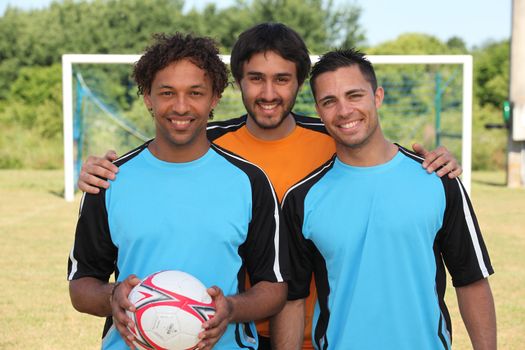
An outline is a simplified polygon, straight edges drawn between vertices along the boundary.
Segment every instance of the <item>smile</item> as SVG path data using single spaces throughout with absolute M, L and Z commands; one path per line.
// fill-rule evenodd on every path
M 171 119 L 170 122 L 175 125 L 179 126 L 183 126 L 188 125 L 190 124 L 191 120 L 179 120 Z
M 267 110 L 271 110 L 277 107 L 278 105 L 277 103 L 271 104 L 262 104 L 260 103 L 258 104 L 262 109 Z
M 349 129 L 354 128 L 359 122 L 360 124 L 360 120 L 354 120 L 356 121 L 351 121 L 347 123 L 341 125 L 338 127 L 345 129 Z

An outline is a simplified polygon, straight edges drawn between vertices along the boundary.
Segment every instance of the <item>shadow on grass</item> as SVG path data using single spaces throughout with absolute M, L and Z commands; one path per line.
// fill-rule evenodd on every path
M 63 189 L 61 190 L 48 190 L 47 192 L 52 195 L 57 197 L 64 198 L 64 191 Z

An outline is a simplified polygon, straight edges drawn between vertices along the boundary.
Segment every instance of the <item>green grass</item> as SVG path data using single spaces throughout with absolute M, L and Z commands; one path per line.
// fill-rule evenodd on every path
M 1 170 L 0 176 L 0 265 L 3 269 L 4 286 L 0 300 L 0 327 L 3 335 L 0 339 L 0 349 L 99 349 L 103 319 L 78 313 L 71 307 L 66 279 L 67 259 L 72 243 L 79 202 L 78 195 L 74 203 L 66 203 L 61 197 L 63 189 L 63 175 L 61 171 Z M 498 322 L 498 341 L 501 349 L 522 349 L 525 342 L 525 189 L 509 189 L 504 186 L 504 175 L 500 173 L 475 173 L 472 197 L 496 273 L 490 280 L 496 302 Z M 447 302 L 451 310 L 454 326 L 454 349 L 471 349 L 469 340 L 459 315 L 454 290 L 447 291 Z

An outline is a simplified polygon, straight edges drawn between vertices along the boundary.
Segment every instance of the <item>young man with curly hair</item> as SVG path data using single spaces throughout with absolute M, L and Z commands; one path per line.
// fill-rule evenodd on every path
M 299 90 L 309 75 L 311 63 L 307 48 L 301 37 L 292 29 L 281 23 L 261 23 L 241 33 L 231 52 L 231 69 L 236 82 L 240 89 L 247 114 L 227 121 L 212 122 L 208 124 L 208 138 L 214 143 L 237 154 L 261 167 L 268 174 L 280 200 L 291 186 L 321 165 L 335 153 L 335 144 L 332 138 L 327 134 L 323 124 L 318 118 L 301 116 L 292 111 Z M 109 161 L 115 159 L 116 153 L 109 151 L 105 158 L 90 157 L 83 166 L 79 179 L 79 188 L 84 191 L 96 193 L 102 188 L 107 188 L 109 183 L 100 178 L 114 178 L 119 169 Z M 418 147 L 426 158 L 425 165 L 430 172 L 438 170 L 438 175 L 458 176 L 461 172 L 460 168 L 445 148 L 440 148 L 433 152 L 427 152 Z M 306 318 L 290 320 L 305 326 L 304 349 L 313 349 L 311 341 L 311 323 L 315 301 L 315 289 L 312 288 L 311 296 L 305 304 L 298 303 L 292 307 L 305 309 Z M 258 322 L 257 327 L 260 338 L 260 349 L 270 349 L 270 340 L 269 321 Z M 287 349 L 287 340 L 271 337 L 276 347 Z M 275 327 L 287 326 L 274 323 Z
M 207 121 L 227 84 L 227 69 L 220 59 L 217 49 L 212 39 L 188 35 L 177 34 L 173 36 L 157 35 L 155 44 L 148 48 L 135 66 L 133 74 L 156 128 L 156 137 L 115 161 L 120 168 L 119 176 L 109 188 L 83 197 L 72 251 L 69 257 L 68 272 L 71 301 L 79 311 L 107 318 L 102 345 L 102 349 L 125 349 L 133 346 L 133 336 L 125 326 L 134 327 L 124 310 L 135 311 L 128 299 L 132 287 L 149 274 L 162 270 L 182 270 L 195 276 L 205 284 L 216 305 L 216 314 L 202 326 L 205 330 L 200 334 L 199 349 L 240 349 L 258 347 L 254 320 L 274 315 L 285 303 L 289 274 L 286 237 L 280 236 L 279 204 L 269 179 L 257 166 L 209 142 L 206 135 Z M 254 286 L 244 292 L 245 270 Z M 110 283 L 109 278 L 115 272 L 117 283 Z

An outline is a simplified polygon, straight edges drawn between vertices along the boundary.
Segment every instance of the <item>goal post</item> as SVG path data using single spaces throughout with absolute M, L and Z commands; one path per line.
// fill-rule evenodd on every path
M 366 57 L 377 67 L 381 65 L 458 65 L 462 67 L 461 135 L 461 162 L 463 169 L 462 181 L 469 194 L 471 189 L 471 174 L 472 132 L 472 105 L 473 83 L 473 61 L 471 55 L 370 55 Z M 63 106 L 64 167 L 64 198 L 68 201 L 74 201 L 75 185 L 75 175 L 74 168 L 75 164 L 74 119 L 74 110 L 75 106 L 73 65 L 90 64 L 133 64 L 140 59 L 141 55 L 93 54 L 64 54 L 62 58 Z M 220 56 L 227 65 L 230 61 L 230 55 Z M 311 59 L 314 64 L 320 56 L 312 55 Z M 383 85 L 380 80 L 379 85 Z

